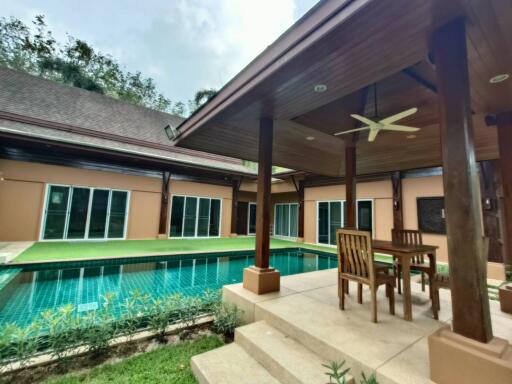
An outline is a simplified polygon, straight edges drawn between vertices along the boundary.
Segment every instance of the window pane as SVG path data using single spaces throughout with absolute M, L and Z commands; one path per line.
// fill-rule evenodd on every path
M 293 237 L 297 237 L 298 235 L 298 205 L 294 204 L 290 204 L 290 236 Z
M 64 234 L 64 230 L 67 212 L 69 192 L 70 188 L 63 186 L 50 186 L 48 197 L 47 205 L 45 226 L 43 238 L 46 239 L 62 239 Z
M 330 236 L 329 243 L 336 246 L 336 230 L 341 228 L 341 221 L 342 213 L 341 208 L 342 210 L 341 202 L 330 202 Z
M 210 226 L 209 235 L 212 236 L 219 236 L 220 232 L 220 225 L 221 205 L 221 201 L 218 199 L 212 199 L 211 201 L 210 212 Z
M 283 219 L 282 214 L 283 208 L 282 210 L 282 205 L 278 204 L 276 204 L 275 209 L 274 232 L 274 235 L 278 236 L 282 236 L 282 223 Z
M 110 211 L 109 227 L 108 232 L 108 238 L 123 238 L 126 218 L 126 209 L 128 193 L 123 191 L 112 191 Z
M 110 190 L 104 190 L 96 189 L 93 193 L 93 198 L 91 208 L 89 230 L 88 234 L 89 238 L 104 238 L 105 236 L 106 223 L 107 213 L 109 194 Z
M 329 202 L 320 202 L 318 205 L 318 243 L 328 244 L 329 240 L 329 214 L 328 216 L 329 208 Z
M 199 204 L 198 223 L 197 236 L 206 237 L 209 233 L 209 221 L 210 203 L 210 199 L 202 198 L 199 200 Z
M 194 237 L 195 233 L 197 213 L 197 198 L 193 197 L 187 197 L 185 205 L 185 220 L 184 227 L 183 236 L 188 237 Z
M 184 205 L 185 197 L 181 196 L 173 196 L 170 228 L 170 237 L 181 237 L 183 230 L 183 225 Z
M 90 194 L 90 189 L 86 188 L 72 188 L 71 201 L 70 216 L 69 220 L 67 238 L 70 239 L 82 239 L 85 237 L 86 225 L 88 213 L 89 198 Z
M 250 234 L 254 234 L 256 231 L 256 205 L 254 204 L 249 204 L 249 224 L 248 233 Z
M 361 230 L 372 231 L 372 201 L 359 201 L 357 205 L 358 223 L 358 228 Z
M 283 210 L 283 218 L 282 235 L 285 236 L 289 236 L 289 205 L 287 204 L 283 205 L 282 204 Z

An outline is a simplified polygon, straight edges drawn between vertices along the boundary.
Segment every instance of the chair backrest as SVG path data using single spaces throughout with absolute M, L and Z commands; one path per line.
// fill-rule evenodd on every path
M 343 229 L 338 229 L 336 233 L 338 250 L 338 264 L 339 272 L 359 277 L 366 280 L 373 279 L 374 273 L 374 257 L 372 248 L 371 233 L 366 231 Z
M 422 238 L 422 233 L 418 230 L 396 229 L 392 229 L 392 241 L 394 244 L 407 245 L 423 245 Z

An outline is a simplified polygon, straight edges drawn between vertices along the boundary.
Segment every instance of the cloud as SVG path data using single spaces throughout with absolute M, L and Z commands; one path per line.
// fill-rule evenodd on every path
M 127 0 L 122 3 L 99 0 L 64 2 L 57 0 L 19 0 L 10 4 L 8 14 L 30 21 L 27 17 L 34 14 L 35 9 L 47 15 L 50 26 L 60 38 L 66 33 L 86 40 L 105 53 L 111 54 L 131 71 L 140 70 L 143 74 L 154 78 L 159 89 L 168 97 L 175 101 L 191 99 L 197 90 L 203 88 L 220 88 L 286 30 L 293 22 L 313 5 L 317 0 L 151 0 L 143 1 Z

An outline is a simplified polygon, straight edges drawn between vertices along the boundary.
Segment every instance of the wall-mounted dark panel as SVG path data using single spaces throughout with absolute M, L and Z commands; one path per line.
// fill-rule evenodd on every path
M 446 227 L 444 209 L 444 197 L 422 197 L 417 199 L 417 204 L 418 222 L 419 230 L 425 233 L 446 234 Z

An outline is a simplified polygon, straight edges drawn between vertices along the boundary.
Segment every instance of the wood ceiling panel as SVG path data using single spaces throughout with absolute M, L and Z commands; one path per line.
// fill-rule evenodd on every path
M 435 68 L 425 60 L 428 52 L 428 36 L 434 25 L 438 25 L 450 17 L 464 13 L 468 15 L 468 52 L 472 105 L 475 114 L 475 142 L 477 157 L 482 160 L 498 157 L 495 129 L 483 126 L 483 114 L 506 108 L 512 109 L 512 80 L 498 85 L 489 84 L 489 77 L 511 69 L 512 36 L 509 31 L 512 20 L 512 6 L 510 0 L 475 0 L 446 2 L 439 0 L 355 0 L 349 4 L 345 18 L 336 15 L 287 51 L 259 74 L 239 88 L 236 94 L 228 95 L 205 111 L 185 125 L 177 145 L 250 160 L 257 161 L 258 119 L 263 116 L 275 118 L 274 165 L 331 176 L 343 176 L 344 140 L 331 136 L 334 132 L 354 128 L 355 121 L 349 115 L 358 111 L 355 95 L 363 88 L 378 81 L 378 108 L 380 116 L 386 117 L 411 107 L 419 107 L 416 114 L 402 120 L 400 124 L 422 127 L 414 139 L 406 139 L 407 134 L 381 131 L 375 143 L 367 143 L 365 133 L 358 144 L 358 174 L 365 174 L 440 165 L 441 147 L 437 123 L 438 114 L 437 95 L 435 89 Z M 364 114 L 370 117 L 374 115 L 373 98 L 371 88 Z M 328 90 L 324 93 L 313 93 L 313 86 L 318 83 L 327 84 Z M 401 71 L 407 67 L 427 82 L 426 84 Z M 314 142 L 304 140 L 308 136 L 315 136 Z M 350 7 L 358 9 L 350 14 Z M 329 5 L 337 0 L 328 0 Z M 337 19 L 340 25 L 333 26 Z

